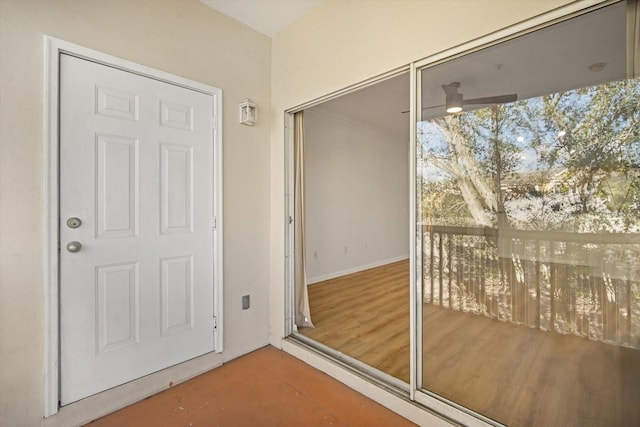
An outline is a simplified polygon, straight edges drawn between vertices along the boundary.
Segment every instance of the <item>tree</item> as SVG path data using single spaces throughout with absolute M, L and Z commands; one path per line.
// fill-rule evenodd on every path
M 496 192 L 498 176 L 513 168 L 516 151 L 513 145 L 496 137 L 512 112 L 503 106 L 494 106 L 493 108 L 474 111 L 473 114 L 452 115 L 434 119 L 422 132 L 425 157 L 426 162 L 445 172 L 457 185 L 475 223 L 482 226 L 493 226 L 496 221 L 496 215 L 500 210 L 501 201 Z M 433 145 L 429 144 L 428 132 L 433 131 L 434 127 L 447 143 Z
M 455 183 L 474 223 L 481 226 L 506 226 L 565 229 L 585 232 L 598 230 L 619 231 L 637 230 L 640 226 L 637 212 L 640 205 L 640 84 L 638 79 L 629 79 L 549 95 L 438 118 L 420 124 L 419 133 L 424 162 L 438 180 Z

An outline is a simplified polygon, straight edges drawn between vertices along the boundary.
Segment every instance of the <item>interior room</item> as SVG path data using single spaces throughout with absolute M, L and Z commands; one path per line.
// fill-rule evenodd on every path
M 399 114 L 408 108 L 409 75 L 405 73 L 304 111 L 304 192 L 306 272 L 313 328 L 301 328 L 301 333 L 346 355 L 408 382 L 409 338 L 408 294 L 409 252 L 409 125 L 408 114 Z M 389 353 L 398 354 L 397 360 L 384 357 Z M 398 310 L 383 307 L 393 301 Z M 373 287 L 371 277 L 379 277 Z
M 328 377 L 416 425 L 637 425 L 640 421 L 640 303 L 639 142 L 640 6 L 637 0 L 402 1 L 281 0 L 0 0 L 0 426 L 78 426 L 158 397 L 173 412 L 181 410 L 176 395 L 199 379 L 215 386 L 243 384 L 242 395 L 265 405 L 306 397 L 306 384 L 292 392 L 286 378 L 310 368 L 322 384 L 311 406 L 347 403 L 331 399 Z M 264 354 L 298 359 L 266 388 L 231 369 Z M 355 423 L 362 411 L 348 411 L 342 421 Z

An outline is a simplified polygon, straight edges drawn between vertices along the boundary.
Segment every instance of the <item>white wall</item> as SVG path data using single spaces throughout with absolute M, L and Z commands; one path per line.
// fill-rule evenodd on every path
M 204 357 L 157 377 L 156 383 L 167 387 L 169 382 L 213 366 L 268 343 L 269 329 L 268 284 L 269 276 L 270 74 L 271 40 L 195 0 L 0 0 L 0 426 L 38 426 L 43 415 L 44 257 L 44 184 L 43 93 L 44 65 L 43 38 L 45 34 L 220 88 L 224 95 L 223 147 L 224 177 L 224 289 L 225 351 L 222 357 Z M 254 99 L 260 108 L 260 123 L 252 128 L 237 124 L 237 104 L 247 97 Z M 120 393 L 120 403 L 127 401 L 125 395 L 140 395 L 151 386 L 147 377 L 141 384 L 124 387 Z M 99 414 L 112 401 L 102 401 L 84 409 L 85 413 Z M 241 311 L 241 297 L 251 293 L 253 305 L 250 310 Z M 57 423 L 69 425 L 79 422 L 83 414 L 74 419 Z
M 308 284 L 407 258 L 409 254 L 409 205 L 408 140 L 400 136 L 387 133 L 370 125 L 351 120 L 345 116 L 322 110 L 320 106 L 305 111 L 305 241 L 307 258 L 306 266 Z

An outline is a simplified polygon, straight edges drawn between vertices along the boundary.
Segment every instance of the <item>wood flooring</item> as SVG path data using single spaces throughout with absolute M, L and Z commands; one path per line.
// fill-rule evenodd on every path
M 301 426 L 413 426 L 414 424 L 303 362 L 273 347 L 265 347 L 163 392 L 90 423 L 90 427 L 192 427 Z
M 572 336 L 538 330 L 476 315 L 425 304 L 423 308 L 423 384 L 426 389 L 507 425 L 523 426 L 640 426 L 640 351 Z M 409 382 L 409 263 L 404 261 L 318 283 L 309 286 L 311 313 L 316 329 L 303 329 L 301 333 L 404 381 Z
M 308 287 L 311 314 L 315 329 L 305 328 L 301 330 L 302 334 L 408 383 L 409 379 L 409 272 L 408 261 L 402 261 L 313 284 Z

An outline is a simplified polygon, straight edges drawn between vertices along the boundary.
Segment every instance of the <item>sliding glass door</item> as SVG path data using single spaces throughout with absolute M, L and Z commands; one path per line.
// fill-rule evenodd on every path
M 636 425 L 640 424 L 640 121 L 640 7 L 637 1 L 603 2 L 586 11 L 576 3 L 495 34 L 412 64 L 410 73 L 395 72 L 326 100 L 299 108 L 296 124 L 290 115 L 287 166 L 287 330 L 297 339 L 365 374 L 369 378 L 463 425 Z M 294 283 L 309 295 L 310 318 L 304 314 L 295 325 Z
M 293 288 L 290 317 L 295 320 L 296 338 L 324 351 L 373 378 L 402 390 L 408 390 L 410 377 L 409 330 L 409 159 L 409 72 L 397 72 L 383 80 L 297 112 L 292 119 L 292 141 L 289 161 L 293 172 L 289 182 L 292 236 L 289 241 L 296 250 L 290 252 L 291 282 Z
M 640 255 L 640 80 L 634 77 L 633 62 L 638 46 L 629 47 L 628 6 L 621 2 L 435 65 L 427 64 L 417 71 L 416 156 L 416 226 L 417 346 L 416 399 L 431 406 L 457 408 L 451 415 L 466 423 L 485 422 L 512 425 L 629 425 L 640 420 Z

